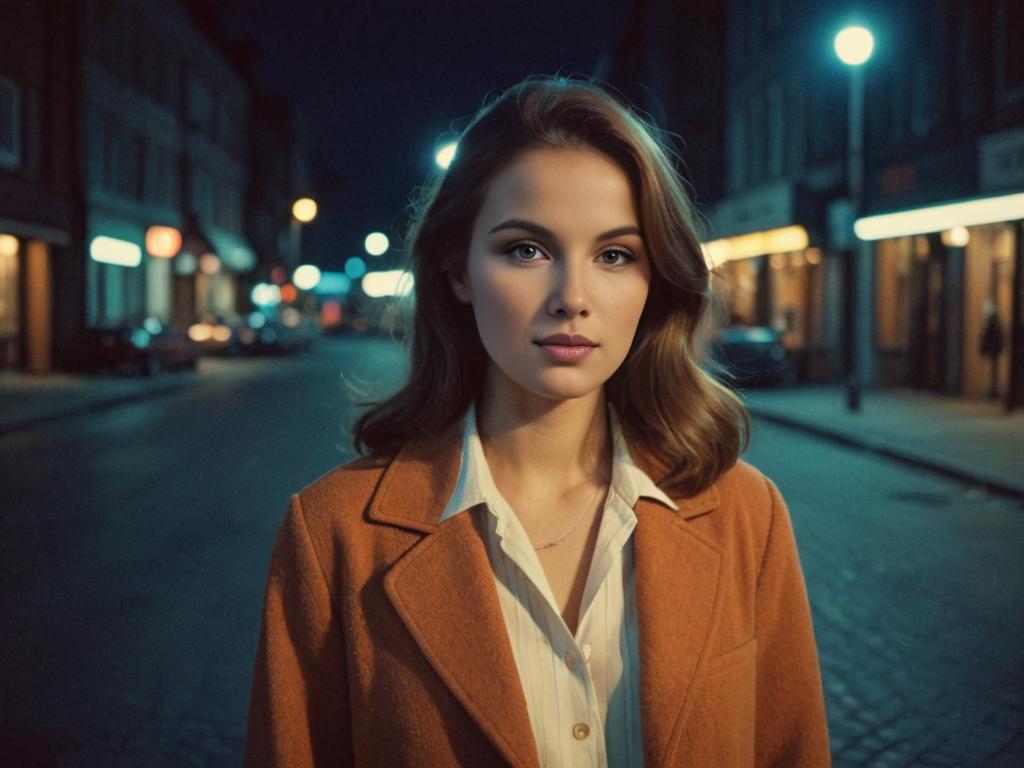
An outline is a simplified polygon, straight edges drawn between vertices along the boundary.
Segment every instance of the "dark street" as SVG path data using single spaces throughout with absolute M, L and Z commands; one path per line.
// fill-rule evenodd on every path
M 7 629 L 2 642 L 4 752 L 20 754 L 25 764 L 98 765 L 237 765 L 241 760 L 250 677 L 269 550 L 289 494 L 352 455 L 340 427 L 351 417 L 340 375 L 376 387 L 392 384 L 402 362 L 390 341 L 324 339 L 314 355 L 279 361 L 211 361 L 219 374 L 190 382 L 180 392 L 92 414 L 63 418 L 0 438 L 4 490 L 2 602 Z M 838 766 L 1011 765 L 1024 753 L 1024 657 L 1017 632 L 1022 622 L 1024 510 L 1014 502 L 780 427 L 757 423 L 748 459 L 776 480 L 790 505 L 810 593 L 824 675 L 834 758 Z
M 15 0 L 0 7 L 0 492 L 0 766 L 240 766 L 253 690 L 252 764 L 314 765 L 353 753 L 361 763 L 491 765 L 499 751 L 509 764 L 544 765 L 824 768 L 947 768 L 1024 766 L 1024 45 L 1024 1 L 788 0 L 469 2 L 222 0 Z M 364 443 L 382 452 L 413 436 L 438 435 L 469 402 L 484 408 L 485 461 L 467 461 L 443 512 L 455 516 L 483 500 L 497 520 L 473 584 L 499 579 L 500 617 L 467 586 L 439 588 L 438 605 L 473 609 L 455 621 L 420 594 L 403 605 L 423 608 L 460 665 L 496 713 L 488 718 L 414 630 L 382 580 L 411 551 L 382 524 L 298 532 L 278 548 L 261 632 L 270 554 L 290 497 L 356 454 L 350 434 L 362 412 Z M 652 534 L 672 568 L 632 561 L 632 533 L 609 535 L 608 497 L 639 505 L 630 467 L 590 459 L 602 392 L 639 440 L 674 468 L 655 481 L 708 513 L 708 567 Z M 716 486 L 739 453 L 742 409 L 704 373 L 741 393 L 754 427 L 744 458 L 774 480 L 789 506 L 813 616 L 813 638 L 778 497 L 743 470 Z M 438 484 L 421 469 L 455 455 L 431 448 L 395 484 L 413 530 L 433 531 Z M 313 528 L 354 520 L 371 489 L 318 484 Z M 705 611 L 676 588 L 674 564 L 709 576 Z M 469 578 L 472 547 L 435 573 Z M 391 334 L 417 341 L 414 378 Z M 524 392 L 564 404 L 516 412 Z M 679 697 L 672 676 L 708 676 Z M 529 718 L 515 708 L 514 662 Z M 341 626 L 343 655 L 322 652 Z M 645 518 L 620 508 L 622 531 Z M 503 621 L 515 661 L 498 644 Z

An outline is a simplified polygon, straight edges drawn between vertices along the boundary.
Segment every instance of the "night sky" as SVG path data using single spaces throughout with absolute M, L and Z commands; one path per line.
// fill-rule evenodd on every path
M 506 88 L 529 74 L 589 73 L 618 46 L 627 12 L 627 2 L 515 0 L 498 3 L 463 0 L 432 2 L 389 0 L 330 2 L 287 2 L 283 0 L 226 0 L 220 3 L 221 25 L 230 38 L 251 36 L 260 52 L 259 73 L 264 86 L 290 95 L 300 112 L 308 136 L 307 153 L 313 189 L 321 205 L 321 216 L 303 232 L 305 258 L 328 269 L 340 269 L 347 256 L 362 255 L 362 239 L 368 231 L 381 230 L 392 238 L 413 191 L 431 172 L 434 150 L 441 138 L 463 126 L 491 90 Z

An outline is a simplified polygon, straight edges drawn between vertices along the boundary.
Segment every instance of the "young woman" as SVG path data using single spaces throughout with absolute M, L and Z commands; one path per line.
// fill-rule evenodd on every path
M 252 695 L 247 750 L 248 765 L 525 766 L 828 766 L 829 752 L 820 676 L 805 590 L 787 510 L 774 484 L 739 458 L 748 425 L 741 403 L 698 367 L 699 332 L 709 305 L 709 275 L 682 186 L 656 131 L 596 85 L 574 79 L 528 79 L 483 108 L 463 133 L 453 165 L 428 190 L 408 242 L 416 283 L 410 376 L 401 390 L 360 417 L 354 439 L 367 457 L 341 466 L 293 497 L 272 554 Z

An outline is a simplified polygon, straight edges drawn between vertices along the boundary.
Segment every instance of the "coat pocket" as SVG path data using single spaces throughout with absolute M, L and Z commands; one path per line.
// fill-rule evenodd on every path
M 687 756 L 686 761 L 679 764 L 720 768 L 749 768 L 755 764 L 756 673 L 757 639 L 752 638 L 739 646 L 707 660 L 694 678 L 690 714 L 676 754 Z
M 757 647 L 757 638 L 753 637 L 749 640 L 724 653 L 709 659 L 698 674 L 701 678 L 713 676 L 722 673 L 751 662 L 756 659 Z

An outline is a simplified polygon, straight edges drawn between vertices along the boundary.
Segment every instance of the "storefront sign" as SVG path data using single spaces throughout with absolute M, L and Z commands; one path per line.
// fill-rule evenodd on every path
M 979 157 L 979 184 L 982 191 L 1007 190 L 1014 188 L 1024 188 L 1024 128 L 1016 128 L 980 138 L 978 143 Z
M 712 217 L 714 237 L 729 237 L 755 231 L 779 228 L 793 224 L 793 211 L 794 197 L 792 185 L 784 182 L 779 182 L 760 187 L 728 198 L 717 206 Z
M 827 215 L 829 234 L 829 243 L 832 248 L 838 250 L 844 250 L 852 248 L 854 243 L 854 232 L 853 228 L 855 217 L 854 206 L 849 198 L 840 198 L 832 201 L 828 206 Z

